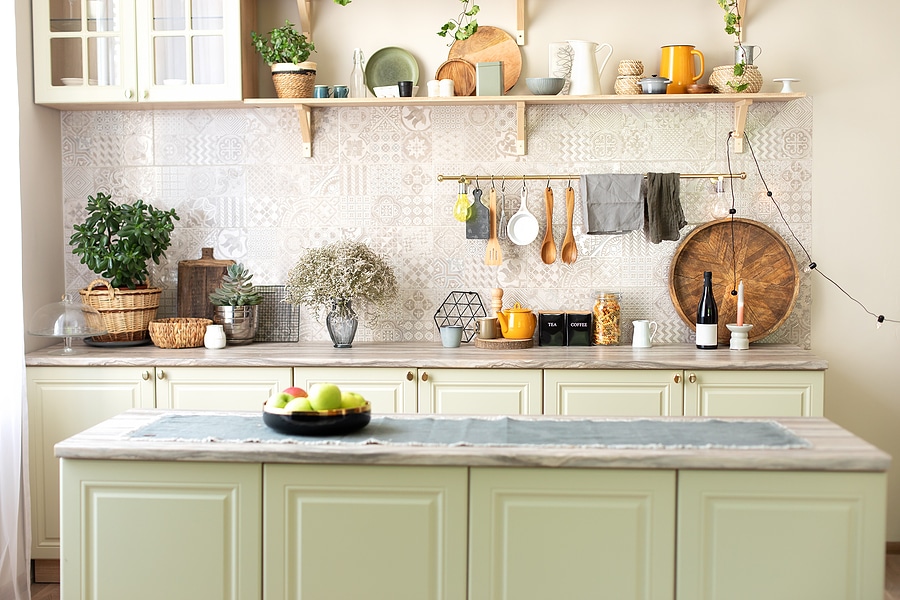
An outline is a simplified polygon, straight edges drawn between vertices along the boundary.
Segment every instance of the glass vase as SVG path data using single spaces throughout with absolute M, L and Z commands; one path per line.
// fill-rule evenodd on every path
M 333 343 L 335 348 L 351 348 L 352 344 L 358 325 L 358 317 L 352 307 L 352 301 L 349 299 L 334 299 L 332 303 L 332 307 L 326 318 L 326 326 L 330 337 Z

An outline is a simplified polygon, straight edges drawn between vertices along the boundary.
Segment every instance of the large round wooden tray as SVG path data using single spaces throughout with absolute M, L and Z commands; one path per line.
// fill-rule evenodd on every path
M 719 344 L 727 344 L 731 336 L 724 324 L 735 323 L 737 298 L 732 293 L 738 281 L 744 280 L 745 323 L 754 325 L 749 334 L 750 342 L 763 338 L 778 329 L 790 315 L 799 292 L 800 277 L 798 266 L 791 249 L 779 234 L 764 224 L 749 219 L 727 218 L 699 226 L 688 235 L 677 250 L 671 264 L 669 278 L 670 295 L 677 312 L 684 322 L 694 329 L 697 307 L 702 289 L 704 270 L 713 272 L 713 289 L 719 312 L 718 337 Z

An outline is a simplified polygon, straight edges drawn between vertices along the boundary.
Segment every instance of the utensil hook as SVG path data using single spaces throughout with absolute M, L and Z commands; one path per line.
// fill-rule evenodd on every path
M 480 190 L 479 180 L 477 174 L 474 178 L 475 182 L 475 187 Z
M 490 177 L 491 184 L 491 188 L 494 189 L 495 189 L 494 177 L 492 174 Z

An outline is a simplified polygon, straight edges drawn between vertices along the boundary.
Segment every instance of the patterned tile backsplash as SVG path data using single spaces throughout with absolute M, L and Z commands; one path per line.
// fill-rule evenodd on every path
M 804 255 L 794 236 L 809 249 L 812 208 L 812 100 L 807 98 L 785 102 L 755 102 L 750 108 L 747 129 L 752 152 L 737 154 L 728 149 L 734 109 L 729 103 L 529 105 L 526 111 L 528 155 L 515 156 L 516 113 L 515 106 L 381 106 L 314 109 L 313 114 L 313 158 L 303 158 L 297 113 L 291 108 L 61 112 L 66 242 L 82 216 L 87 197 L 103 190 L 121 202 L 142 198 L 160 208 L 175 208 L 180 216 L 166 260 L 152 269 L 153 282 L 165 289 L 159 317 L 175 315 L 178 261 L 199 258 L 202 247 L 213 247 L 217 258 L 231 258 L 250 267 L 256 284 L 280 285 L 302 250 L 340 238 L 364 240 L 392 263 L 401 289 L 400 300 L 388 318 L 372 329 L 361 323 L 358 341 L 438 341 L 433 315 L 451 291 L 477 291 L 489 311 L 492 287 L 502 287 L 506 306 L 517 300 L 533 310 L 587 310 L 600 289 L 621 292 L 623 343 L 630 343 L 632 319 L 652 319 L 660 324 L 655 343 L 689 342 L 693 332 L 678 316 L 669 296 L 668 272 L 679 242 L 651 243 L 645 231 L 599 236 L 583 234 L 580 198 L 576 198 L 575 224 L 578 258 L 574 265 L 542 263 L 539 252 L 544 229 L 543 181 L 527 181 L 529 207 L 542 225 L 537 240 L 525 247 L 502 241 L 503 263 L 499 268 L 484 265 L 486 240 L 466 240 L 465 227 L 451 216 L 457 193 L 456 181 L 438 182 L 437 175 L 479 174 L 492 175 L 679 172 L 686 173 L 748 172 L 747 180 L 726 180 L 724 195 L 709 178 L 681 179 L 681 200 L 687 223 L 681 239 L 695 226 L 726 215 L 733 197 L 737 216 L 762 221 L 783 236 L 803 265 Z M 810 346 L 810 284 L 804 276 L 794 311 L 782 327 L 762 341 Z M 551 181 L 555 199 L 552 230 L 559 246 L 565 231 L 564 181 Z M 94 278 L 71 252 L 66 255 L 66 285 L 74 292 Z M 302 309 L 299 341 L 328 340 L 326 328 Z M 505 198 L 507 215 L 518 209 L 523 182 L 494 183 Z M 767 197 L 760 171 L 777 204 Z

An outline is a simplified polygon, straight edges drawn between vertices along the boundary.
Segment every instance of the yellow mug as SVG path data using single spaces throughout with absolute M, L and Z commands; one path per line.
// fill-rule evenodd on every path
M 667 94 L 678 94 L 685 93 L 688 86 L 697 81 L 703 76 L 705 68 L 704 55 L 692 45 L 670 45 L 662 47 L 659 75 L 672 81 L 667 87 Z M 695 69 L 695 56 L 699 58 L 699 70 Z

